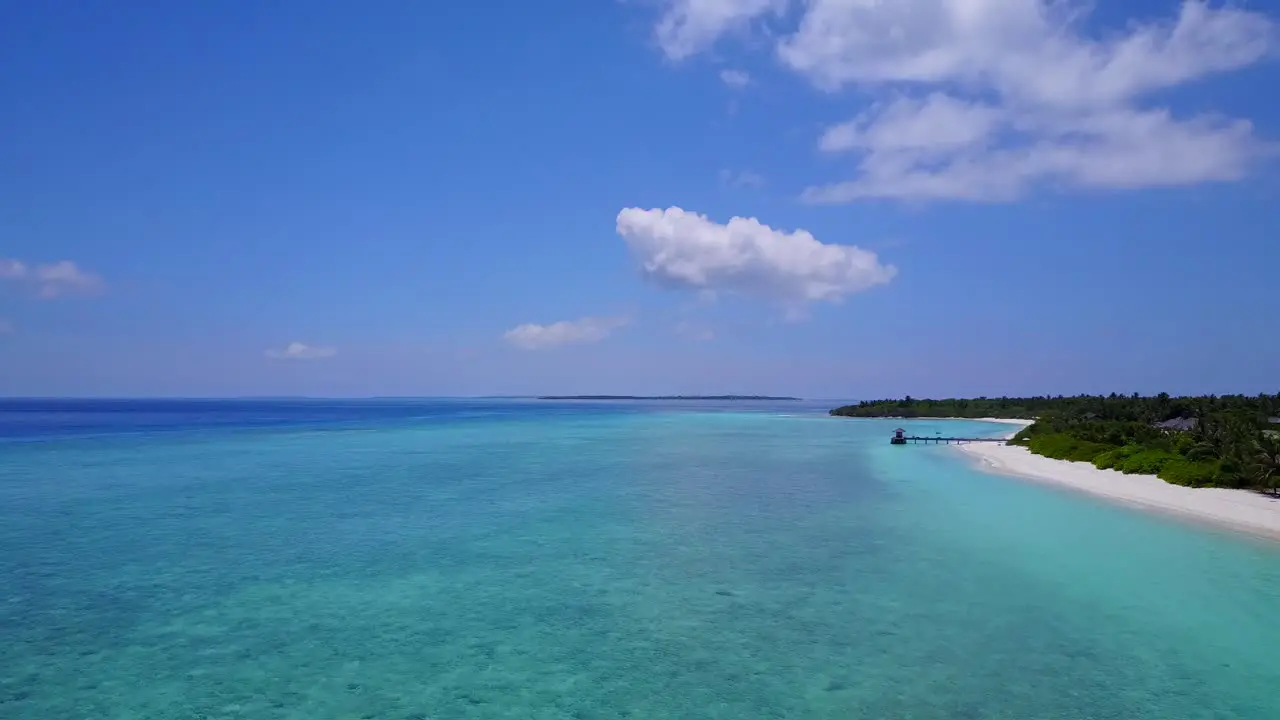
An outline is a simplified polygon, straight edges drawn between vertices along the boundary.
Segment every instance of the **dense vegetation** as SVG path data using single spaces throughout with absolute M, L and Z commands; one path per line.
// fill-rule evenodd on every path
M 1153 397 L 1114 394 L 1098 396 L 924 400 L 912 399 L 868 401 L 831 410 L 832 415 L 854 417 L 892 417 L 1009 418 L 1036 419 L 1035 423 L 1018 433 L 1009 443 L 1026 446 L 1034 453 L 1058 459 L 1089 462 L 1100 468 L 1113 468 L 1126 473 L 1153 474 L 1178 485 L 1249 488 L 1280 493 L 1280 395 L 1172 397 L 1164 393 Z

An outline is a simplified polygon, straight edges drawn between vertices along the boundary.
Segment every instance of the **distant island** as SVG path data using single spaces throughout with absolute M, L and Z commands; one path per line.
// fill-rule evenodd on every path
M 656 400 L 671 401 L 797 401 L 801 398 L 782 396 L 747 395 L 676 395 L 654 396 L 610 395 L 567 395 L 565 396 L 539 396 L 538 400 L 592 400 L 615 401 L 651 401 Z
M 935 400 L 910 398 L 868 401 L 832 409 L 830 415 L 846 417 L 947 418 L 969 419 L 990 418 L 1031 420 L 1035 421 L 1010 439 L 1009 444 L 1025 446 L 1033 453 L 1055 459 L 1088 462 L 1101 469 L 1111 468 L 1132 474 L 1155 475 L 1169 483 L 1195 487 L 1247 488 L 1276 493 L 1280 490 L 1280 394 L 1172 397 L 1166 393 L 1150 396 L 1113 394 L 1096 396 L 952 399 Z

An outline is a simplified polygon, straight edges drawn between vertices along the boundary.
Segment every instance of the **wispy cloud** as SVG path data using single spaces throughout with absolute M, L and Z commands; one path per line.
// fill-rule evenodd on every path
M 674 330 L 675 334 L 686 339 L 701 342 L 707 342 L 715 339 L 716 335 L 715 331 L 711 327 L 688 321 L 681 321 L 675 325 Z
M 15 259 L 0 258 L 0 278 L 7 279 L 20 279 L 27 277 L 28 269 L 26 264 Z
M 833 94 L 847 90 L 879 96 L 881 100 L 852 119 L 830 126 L 817 143 L 823 151 L 850 155 L 854 173 L 845 181 L 807 188 L 803 199 L 820 203 L 842 203 L 871 198 L 1008 201 L 1039 187 L 1121 190 L 1232 181 L 1243 178 L 1260 159 L 1277 157 L 1277 146 L 1257 139 L 1251 122 L 1210 113 L 1181 115 L 1150 101 L 1155 93 L 1247 66 L 1280 53 L 1280 27 L 1275 18 L 1231 4 L 1185 0 L 1172 18 L 1136 21 L 1109 31 L 1086 27 L 1092 6 L 1069 0 L 897 0 L 893 2 L 851 2 L 847 0 L 668 0 L 655 30 L 665 55 L 676 61 L 707 50 L 721 38 L 770 20 L 776 60 L 819 88 Z M 790 27 L 780 27 L 786 17 L 797 18 Z
M 735 292 L 772 299 L 794 307 L 816 301 L 838 302 L 848 295 L 890 282 L 897 272 L 893 266 L 881 264 L 876 254 L 852 245 L 822 243 L 806 230 L 786 231 L 775 229 L 752 218 L 735 217 L 721 225 L 703 215 L 674 207 L 663 209 L 624 208 L 617 217 L 617 230 L 639 262 L 645 276 L 662 286 L 698 292 Z
M 734 89 L 741 89 L 746 87 L 751 84 L 751 77 L 748 72 L 732 69 L 721 70 L 719 76 L 722 82 L 727 86 Z
M 0 279 L 21 283 L 33 289 L 38 298 L 51 299 L 69 295 L 93 294 L 105 290 L 105 284 L 99 276 L 84 270 L 72 261 L 65 260 L 48 263 L 29 264 L 21 260 L 0 258 Z
M 720 182 L 727 187 L 734 188 L 760 188 L 765 185 L 765 181 L 764 177 L 757 173 L 749 171 L 735 171 L 727 169 L 722 169 L 719 173 Z
M 61 261 L 52 264 L 37 266 L 34 275 L 40 297 L 48 299 L 73 294 L 93 294 L 105 288 L 101 278 L 78 267 L 75 263 L 68 261 Z
M 300 342 L 295 341 L 290 343 L 282 349 L 269 349 L 265 351 L 266 357 L 279 360 L 312 360 L 330 358 L 337 354 L 336 348 L 319 346 L 313 346 Z
M 709 48 L 722 35 L 747 27 L 756 18 L 768 12 L 780 12 L 786 8 L 788 0 L 668 0 L 665 10 L 655 29 L 656 40 L 668 58 L 679 61 Z
M 587 317 L 576 320 L 569 320 L 546 324 L 525 323 L 511 329 L 504 333 L 503 338 L 513 346 L 527 350 L 538 350 L 565 345 L 593 343 L 601 341 L 610 336 L 613 331 L 627 325 L 630 320 L 620 317 Z

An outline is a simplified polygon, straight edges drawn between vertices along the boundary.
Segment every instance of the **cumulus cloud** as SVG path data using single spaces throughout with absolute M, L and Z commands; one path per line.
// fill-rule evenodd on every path
M 617 231 L 637 258 L 646 277 L 666 287 L 704 292 L 731 292 L 753 295 L 794 305 L 817 301 L 840 301 L 843 297 L 890 281 L 896 275 L 895 267 L 881 264 L 875 253 L 854 246 L 822 243 L 806 230 L 787 232 L 766 226 L 754 218 L 735 217 L 721 225 L 697 213 L 674 207 L 663 209 L 624 208 L 616 218 Z
M 595 343 L 605 339 L 615 330 L 628 324 L 628 319 L 619 317 L 586 317 L 577 320 L 561 321 L 546 325 L 531 323 L 522 324 L 507 331 L 503 337 L 509 343 L 524 350 L 539 350 L 563 345 Z
M 290 343 L 282 349 L 268 349 L 265 353 L 267 358 L 282 360 L 311 360 L 329 358 L 337 355 L 337 350 L 332 347 L 311 346 L 300 342 L 295 341 Z
M 744 88 L 751 83 L 751 77 L 747 72 L 739 70 L 729 69 L 721 71 L 719 75 L 722 82 L 730 88 L 739 89 Z
M 32 287 L 39 298 L 48 299 L 77 294 L 91 294 L 101 291 L 105 286 L 101 278 L 80 268 L 76 263 L 66 260 L 49 263 L 30 265 L 20 260 L 0 258 L 0 279 L 20 282 Z
M 855 173 L 849 181 L 806 189 L 804 198 L 816 202 L 846 202 L 867 198 L 1001 200 L 1014 199 L 1037 186 L 1120 189 L 1189 185 L 1242 179 L 1256 159 L 1275 155 L 1276 147 L 1256 139 L 1251 122 L 1208 114 L 1180 117 L 1151 101 L 1153 94 L 1213 75 L 1246 67 L 1280 51 L 1280 24 L 1263 13 L 1197 0 L 1185 0 L 1171 18 L 1131 23 L 1117 30 L 1087 28 L 1091 5 L 1075 0 L 811 0 L 794 4 L 796 25 L 779 30 L 774 52 L 780 62 L 821 89 L 834 93 L 849 89 L 881 95 L 882 101 L 850 120 L 829 126 L 817 143 L 826 152 L 851 154 Z M 719 3 L 706 12 L 698 42 L 679 45 L 691 54 L 709 48 L 722 34 L 780 8 L 765 3 Z M 688 3 L 671 0 L 661 23 Z

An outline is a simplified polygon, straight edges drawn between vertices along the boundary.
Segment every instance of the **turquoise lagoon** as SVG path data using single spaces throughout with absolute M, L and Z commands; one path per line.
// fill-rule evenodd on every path
M 980 471 L 952 448 L 888 446 L 892 422 L 831 419 L 809 405 L 621 405 L 501 401 L 32 403 L 0 404 L 0 717 L 17 720 L 174 718 L 386 718 L 790 718 L 1275 720 L 1280 711 L 1280 546 Z M 913 432 L 996 433 L 1004 428 L 979 423 L 911 422 Z

